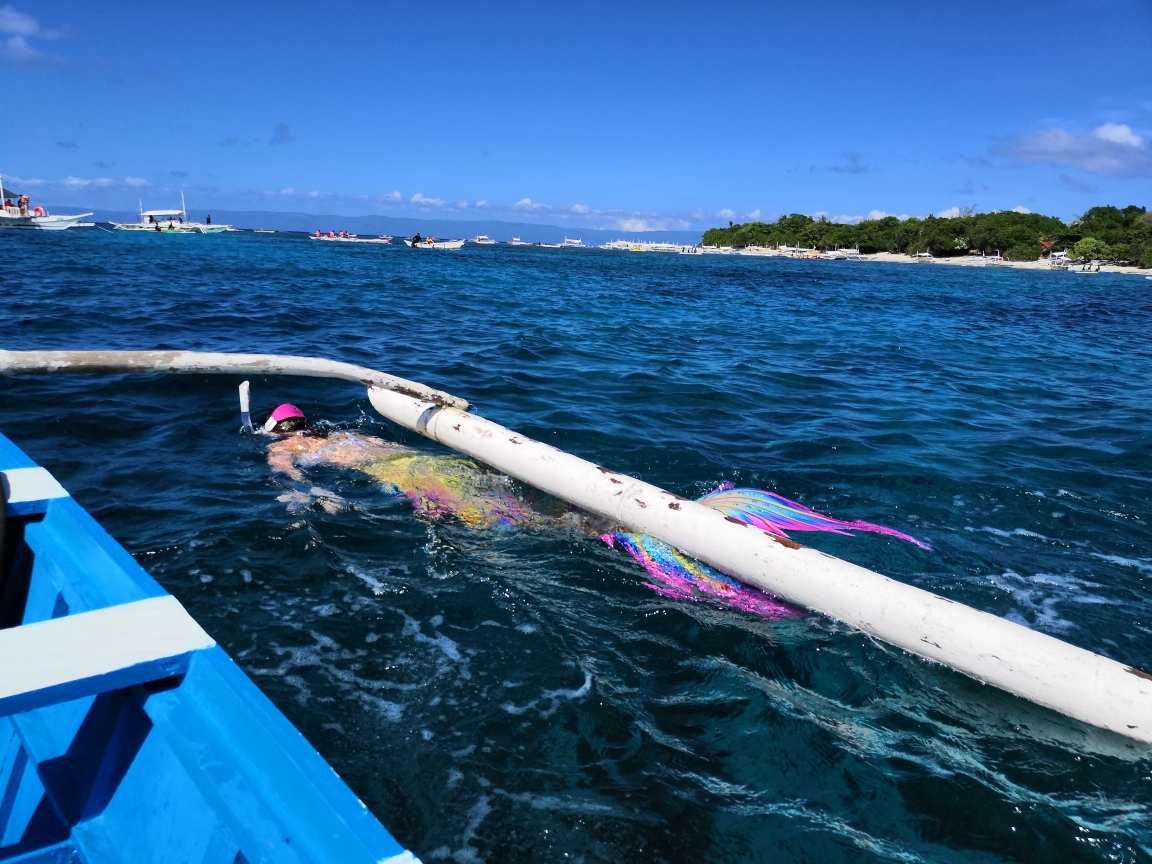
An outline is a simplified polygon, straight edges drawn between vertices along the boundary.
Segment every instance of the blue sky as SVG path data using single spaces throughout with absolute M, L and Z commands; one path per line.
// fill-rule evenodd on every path
M 881 2 L 675 4 L 213 3 L 95 4 L 17 2 L 0 10 L 0 79 L 10 132 L 0 147 L 0 170 L 41 202 L 121 209 L 174 206 L 183 188 L 191 207 L 499 219 L 615 229 L 696 228 L 799 211 L 850 221 L 877 212 L 904 215 L 1023 207 L 1068 218 L 1100 203 L 1152 205 L 1152 0 L 1061 0 L 962 4 Z

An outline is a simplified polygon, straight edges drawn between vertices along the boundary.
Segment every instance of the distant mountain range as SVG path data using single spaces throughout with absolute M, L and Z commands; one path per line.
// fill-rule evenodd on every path
M 418 233 L 424 236 L 471 239 L 480 234 L 485 234 L 500 242 L 518 237 L 527 242 L 559 243 L 566 237 L 581 239 L 585 244 L 594 245 L 611 240 L 641 238 L 650 242 L 658 241 L 695 244 L 700 242 L 701 231 L 663 231 L 633 232 L 487 220 L 422 219 L 376 215 L 359 216 L 319 215 L 295 212 L 206 210 L 188 210 L 189 219 L 203 222 L 210 212 L 214 224 L 226 224 L 245 229 L 265 228 L 280 231 L 342 231 L 362 235 L 389 234 L 398 237 L 407 237 Z M 123 211 L 95 210 L 92 219 L 99 222 L 135 222 L 139 220 L 138 213 Z M 81 213 L 88 209 L 69 205 L 55 205 L 48 208 L 52 213 Z

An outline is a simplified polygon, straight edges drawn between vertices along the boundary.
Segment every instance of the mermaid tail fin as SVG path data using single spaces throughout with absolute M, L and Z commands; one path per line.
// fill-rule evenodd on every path
M 929 551 L 931 547 L 908 535 L 890 528 L 859 520 L 848 522 L 824 515 L 769 491 L 746 488 L 727 488 L 723 487 L 697 500 L 703 504 L 718 510 L 731 519 L 753 526 L 777 536 L 787 537 L 787 531 L 824 531 L 850 536 L 852 531 L 866 531 L 896 537 Z
M 613 549 L 618 544 L 647 570 L 654 582 L 646 587 L 665 597 L 691 600 L 712 599 L 742 610 L 760 615 L 771 620 L 804 617 L 804 612 L 752 587 L 744 585 L 689 557 L 667 544 L 647 535 L 618 532 L 600 536 Z

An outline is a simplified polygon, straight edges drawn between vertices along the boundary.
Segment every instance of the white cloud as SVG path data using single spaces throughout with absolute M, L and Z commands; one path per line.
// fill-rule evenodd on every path
M 1127 146 L 1143 149 L 1145 145 L 1144 139 L 1132 132 L 1129 126 L 1122 124 L 1105 123 L 1091 131 L 1100 139 Z
M 759 220 L 763 217 L 759 208 L 758 208 L 748 214 L 748 218 L 755 220 Z
M 551 210 L 549 206 L 538 202 L 534 202 L 529 198 L 525 197 L 513 204 L 512 209 L 520 211 L 532 211 Z
M 397 202 L 402 200 L 402 194 L 398 191 L 394 191 L 386 195 L 381 196 L 383 200 L 388 201 L 395 201 Z
M 1032 212 L 1029 208 L 1022 206 L 1019 206 L 1012 208 L 1012 212 L 1023 214 L 1029 214 Z
M 57 70 L 63 66 L 63 58 L 56 55 L 40 51 L 29 44 L 28 39 L 56 39 L 68 34 L 68 28 L 48 29 L 41 28 L 36 19 L 28 14 L 16 11 L 10 5 L 0 8 L 0 34 L 11 34 L 8 38 L 0 42 L 0 63 L 35 72 L 49 72 Z
M 279 194 L 286 196 L 288 196 L 296 194 L 295 190 L 291 186 L 282 188 Z
M 724 208 L 719 211 L 715 214 L 717 218 L 726 219 L 734 219 L 737 215 L 732 209 Z
M 9 33 L 25 36 L 36 36 L 40 30 L 37 20 L 30 15 L 13 10 L 11 6 L 5 6 L 0 11 L 0 32 Z
M 840 214 L 833 214 L 827 211 L 819 211 L 812 214 L 812 218 L 818 220 L 823 218 L 830 222 L 840 224 L 856 224 L 863 220 L 863 217 L 854 215 Z
M 0 43 L 0 63 L 34 72 L 47 72 L 57 68 L 62 65 L 62 59 L 55 55 L 42 52 L 32 47 L 23 36 L 15 35 Z
M 56 39 L 68 34 L 69 28 L 42 29 L 35 18 L 30 15 L 14 10 L 10 4 L 0 9 L 0 33 L 8 33 L 26 37 L 33 37 L 43 39 Z
M 572 212 L 581 215 L 585 215 L 590 213 L 591 209 L 589 206 L 581 204 L 575 204 L 570 207 Z
M 429 198 L 417 192 L 409 199 L 410 203 L 418 204 L 428 206 L 442 207 L 445 203 L 444 199 L 434 198 Z
M 643 219 L 624 219 L 618 221 L 619 230 L 637 232 L 645 232 L 651 230 L 648 221 Z
M 7 175 L 6 182 L 12 185 L 32 187 L 47 185 L 47 181 L 37 178 L 32 178 L 28 179 L 17 177 L 13 175 Z
M 462 200 L 457 203 L 457 207 L 460 209 L 464 209 L 468 208 L 469 204 L 468 200 Z
M 885 211 L 876 210 L 872 210 L 865 216 L 863 221 L 873 221 L 883 219 L 890 216 L 894 216 L 901 221 L 905 221 L 910 218 L 908 214 L 902 214 L 898 215 L 889 213 Z
M 111 187 L 116 183 L 109 178 L 97 177 L 91 181 L 93 186 L 101 188 Z
M 489 206 L 487 200 L 480 200 L 476 202 L 475 207 L 478 208 L 485 207 Z
M 73 188 L 78 188 L 87 186 L 91 184 L 91 180 L 69 176 L 62 181 L 65 186 Z
M 958 218 L 963 214 L 960 208 L 955 206 L 941 211 L 935 214 L 937 218 L 946 219 L 951 219 Z
M 1006 155 L 1026 162 L 1039 163 L 1070 164 L 1090 173 L 1116 177 L 1127 177 L 1152 174 L 1152 158 L 1147 151 L 1145 140 L 1125 124 L 1106 123 L 1080 135 L 1073 135 L 1062 129 L 1056 129 L 1019 136 L 1013 146 L 1004 151 Z
M 690 216 L 693 220 L 702 221 L 709 218 L 709 214 L 701 208 L 696 208 L 690 212 Z
M 126 186 L 133 187 L 142 187 L 150 185 L 149 181 L 143 178 L 133 177 L 126 177 L 124 181 Z
M 616 219 L 615 226 L 618 230 L 630 232 L 642 232 L 668 230 L 686 230 L 691 227 L 690 223 L 683 220 L 667 217 L 660 217 L 640 218 L 635 216 Z

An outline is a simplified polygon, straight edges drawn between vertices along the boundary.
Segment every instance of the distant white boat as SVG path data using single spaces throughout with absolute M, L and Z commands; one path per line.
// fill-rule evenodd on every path
M 535 245 L 541 248 L 562 248 L 562 244 L 552 244 L 541 242 Z
M 512 246 L 531 246 L 532 244 L 526 241 L 522 241 L 520 237 L 515 237 L 510 241 L 508 241 L 507 245 Z
M 41 206 L 31 207 L 29 196 L 15 194 L 3 189 L 2 177 L 0 177 L 0 195 L 4 196 L 3 205 L 0 209 L 0 229 L 45 230 L 62 230 L 79 225 L 84 218 L 93 215 L 89 212 L 75 215 L 53 215 Z M 11 203 L 12 198 L 16 199 L 16 204 Z
M 158 210 L 144 211 L 141 206 L 139 223 L 111 223 L 114 229 L 129 231 L 143 231 L 155 233 L 212 234 L 221 233 L 231 228 L 231 225 L 214 225 L 209 222 L 199 223 L 188 220 L 182 192 L 182 210 Z
M 569 239 L 566 236 L 561 246 L 567 248 L 587 248 L 580 239 Z
M 615 240 L 600 245 L 598 248 L 605 250 L 611 250 L 637 252 L 647 252 L 684 253 L 685 249 L 689 250 L 686 254 L 707 253 L 714 251 L 714 247 L 704 246 L 700 247 L 690 246 L 667 242 L 633 240 L 635 241 Z M 730 247 L 726 247 L 727 251 L 731 251 Z
M 417 243 L 413 243 L 413 239 L 406 238 L 402 241 L 409 247 L 423 249 L 458 250 L 462 248 L 466 241 L 463 239 L 443 240 L 439 241 L 429 237 L 424 239 Z
M 496 241 L 492 239 L 487 235 L 482 234 L 476 237 L 473 242 L 479 245 L 495 245 Z
M 393 238 L 389 235 L 385 235 L 375 238 L 362 238 L 356 235 L 345 232 L 335 232 L 329 231 L 327 235 L 317 230 L 314 234 L 309 235 L 310 240 L 351 243 L 361 243 L 383 245 L 390 245 Z

